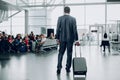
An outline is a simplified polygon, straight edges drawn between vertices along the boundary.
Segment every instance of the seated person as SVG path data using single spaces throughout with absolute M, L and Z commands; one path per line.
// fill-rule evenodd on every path
M 27 52 L 27 46 L 23 38 L 22 41 L 20 44 L 20 46 L 19 51 L 22 52 L 22 53 Z
M 27 51 L 30 52 L 28 51 L 32 51 L 32 42 L 27 34 L 24 38 L 24 41 L 27 47 Z
M 1 41 L 0 45 L 1 43 L 1 52 L 4 53 L 8 53 L 9 51 L 9 44 L 7 34 L 4 32 L 2 32 L 1 36 L 2 34 L 1 39 L 0 43 Z
M 0 54 L 2 51 L 2 33 L 0 33 Z
M 32 30 L 30 34 L 29 33 L 29 38 L 31 41 L 35 41 L 35 36 Z
M 13 42 L 14 47 L 14 51 L 17 53 L 19 52 L 20 44 L 22 40 L 21 34 L 17 34 L 17 35 Z
M 101 43 L 101 48 L 103 45 L 103 52 L 105 52 L 105 48 L 107 45 L 109 53 L 110 51 L 110 45 L 109 40 L 107 36 L 107 32 L 106 34 L 105 32 L 104 37 Z
M 39 51 L 41 47 L 45 42 L 46 41 L 46 37 L 42 34 L 41 34 L 36 41 L 36 45 L 35 48 L 36 52 L 40 52 Z
M 14 52 L 14 46 L 13 41 L 14 43 L 14 37 L 12 35 L 8 35 L 9 48 L 9 52 Z
M 55 39 L 55 37 L 53 33 L 52 32 L 48 38 L 51 39 Z

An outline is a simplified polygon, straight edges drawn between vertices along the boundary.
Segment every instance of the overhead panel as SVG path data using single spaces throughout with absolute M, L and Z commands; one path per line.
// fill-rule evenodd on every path
M 120 0 L 107 0 L 107 2 L 120 2 Z

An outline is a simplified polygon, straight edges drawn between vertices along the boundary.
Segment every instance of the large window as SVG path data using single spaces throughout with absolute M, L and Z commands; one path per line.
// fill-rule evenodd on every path
M 71 10 L 71 14 L 69 14 L 75 17 L 77 22 L 78 28 L 83 28 L 85 23 L 84 20 L 85 22 L 84 17 L 85 15 L 84 10 L 84 6 L 70 6 Z
M 19 13 L 11 18 L 10 18 L 6 21 L 2 22 L 0 25 L 0 31 L 4 31 L 8 34 L 11 34 L 15 36 L 16 34 L 21 33 L 19 34 L 24 34 L 25 30 L 24 32 L 25 28 L 25 19 L 24 21 L 25 17 L 24 19 L 25 15 L 24 17 L 24 11 L 23 11 Z M 13 13 L 17 11 L 13 11 L 9 13 L 9 17 L 11 13 L 12 15 L 12 13 L 15 14 Z
M 105 24 L 105 6 L 103 5 L 92 5 L 88 6 L 70 6 L 71 10 L 70 16 L 71 15 L 75 17 L 77 22 L 78 28 L 88 28 L 88 25 L 95 24 Z M 51 14 L 52 14 L 52 18 L 51 16 L 52 20 L 52 24 L 55 25 L 56 25 L 57 19 L 59 16 L 63 15 L 63 7 L 58 7 L 55 9 L 54 10 Z
M 90 25 L 93 24 L 105 24 L 105 5 L 89 5 L 91 6 L 86 6 L 86 24 Z
M 53 11 L 52 9 L 51 18 L 52 21 L 51 22 L 51 25 L 56 26 L 58 18 L 58 17 L 63 15 L 63 7 L 55 7 Z
M 110 28 L 110 32 L 120 33 L 120 13 L 119 8 L 120 10 L 120 5 L 118 4 L 113 4 L 115 5 L 112 4 L 110 5 L 108 5 L 107 8 L 107 23 L 110 25 L 108 27 Z
M 120 20 L 120 13 L 119 8 L 120 10 L 120 4 L 116 5 L 118 4 L 113 4 L 115 5 L 112 4 L 110 5 L 108 5 L 107 8 L 107 18 L 109 23 L 111 23 L 112 21 L 112 23 L 116 21 L 116 20 Z

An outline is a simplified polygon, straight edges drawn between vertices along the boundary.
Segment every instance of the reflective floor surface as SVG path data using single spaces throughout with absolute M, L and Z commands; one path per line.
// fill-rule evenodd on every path
M 32 53 L 22 54 L 11 55 L 9 60 L 0 60 L 0 80 L 85 80 L 84 78 L 79 78 L 79 75 L 77 78 L 73 79 L 73 76 L 72 69 L 71 67 L 71 71 L 68 75 L 65 70 L 66 60 L 66 54 L 64 55 L 63 62 L 63 67 L 60 75 L 56 75 L 56 68 L 57 60 L 58 50 L 53 50 L 46 53 L 42 53 L 36 54 Z M 88 70 L 86 78 L 86 80 L 116 80 L 120 80 L 120 57 L 119 53 L 114 55 L 114 51 L 110 51 L 112 52 L 110 54 L 106 49 L 106 53 L 103 53 L 100 47 L 98 46 L 82 46 L 81 49 L 82 56 L 86 58 Z M 77 47 L 77 56 L 79 56 L 80 50 L 79 52 L 79 47 Z M 73 47 L 73 52 L 76 50 Z M 74 52 L 73 54 L 73 58 L 74 56 Z

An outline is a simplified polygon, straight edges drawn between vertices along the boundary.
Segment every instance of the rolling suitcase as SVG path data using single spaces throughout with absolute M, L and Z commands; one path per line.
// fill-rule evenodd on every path
M 76 54 L 76 44 L 75 46 L 75 57 L 73 59 L 73 76 L 78 75 L 85 75 L 86 78 L 87 69 L 86 60 L 85 58 L 81 56 L 81 46 L 80 49 L 80 57 L 77 57 Z

